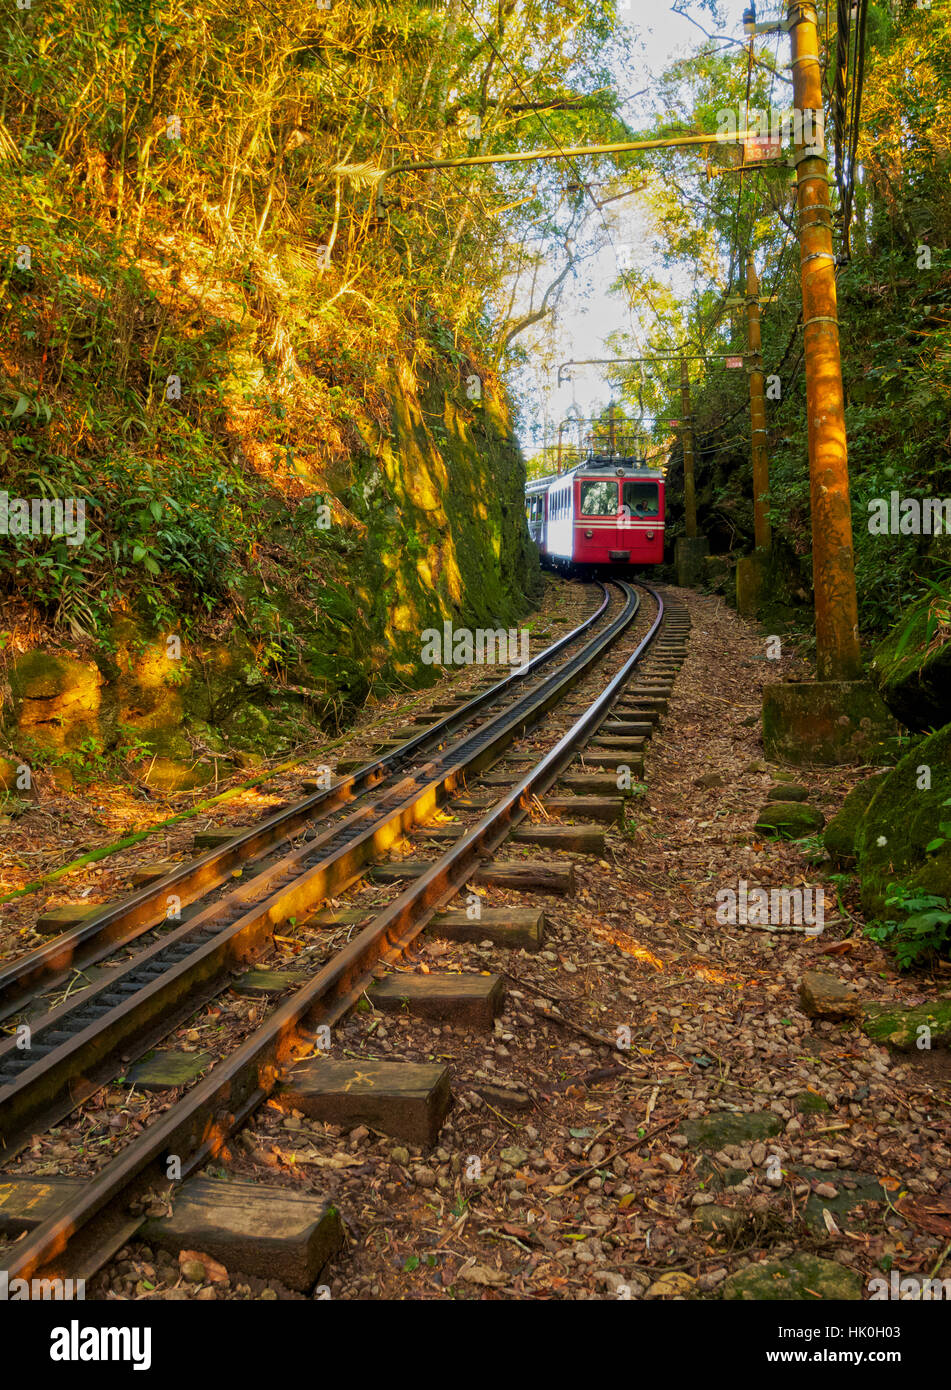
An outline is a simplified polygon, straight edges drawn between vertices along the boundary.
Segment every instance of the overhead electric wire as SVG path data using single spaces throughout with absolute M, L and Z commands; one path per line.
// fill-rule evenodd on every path
M 869 9 L 868 0 L 858 0 L 858 10 L 857 14 L 853 89 L 849 128 L 849 137 L 847 178 L 842 206 L 842 246 L 843 254 L 847 259 L 850 254 L 850 231 L 855 180 L 858 143 L 860 131 L 861 110 L 864 80 L 867 22 Z
M 837 0 L 836 13 L 837 34 L 836 39 L 836 52 L 832 106 L 835 170 L 835 178 L 841 198 L 843 194 L 844 169 L 843 157 L 846 115 L 846 100 L 851 51 L 851 0 Z

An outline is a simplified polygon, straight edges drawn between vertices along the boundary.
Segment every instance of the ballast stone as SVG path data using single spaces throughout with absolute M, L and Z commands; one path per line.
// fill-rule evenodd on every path
M 802 1009 L 810 1017 L 832 1020 L 856 1019 L 861 1013 L 861 1002 L 856 994 L 843 982 L 834 976 L 818 971 L 806 971 L 799 982 L 799 998 Z

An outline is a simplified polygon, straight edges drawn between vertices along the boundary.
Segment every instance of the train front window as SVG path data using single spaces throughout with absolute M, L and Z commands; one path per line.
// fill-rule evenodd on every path
M 623 483 L 623 499 L 627 514 L 634 517 L 655 518 L 659 516 L 659 490 L 657 482 L 641 480 L 630 480 Z
M 618 508 L 618 487 L 616 481 L 601 479 L 581 482 L 581 514 L 588 516 L 616 515 Z

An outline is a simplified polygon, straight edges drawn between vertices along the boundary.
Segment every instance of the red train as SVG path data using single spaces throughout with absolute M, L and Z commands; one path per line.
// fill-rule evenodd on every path
M 543 564 L 568 574 L 586 568 L 619 568 L 662 563 L 663 557 L 665 501 L 664 473 L 647 468 L 635 458 L 594 454 L 566 472 L 527 483 L 525 491 L 528 530 L 540 550 Z

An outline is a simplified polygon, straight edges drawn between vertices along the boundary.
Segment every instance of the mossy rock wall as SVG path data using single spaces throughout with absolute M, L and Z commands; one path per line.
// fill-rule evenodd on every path
M 859 782 L 847 796 L 838 814 L 828 823 L 823 834 L 824 847 L 837 862 L 842 863 L 854 861 L 856 852 L 856 839 L 859 827 L 871 801 L 878 790 L 882 778 L 888 776 L 887 771 L 871 775 Z
M 120 615 L 99 646 L 80 658 L 62 651 L 30 651 L 13 664 L 2 726 L 3 741 L 13 753 L 24 743 L 36 762 L 83 749 L 100 752 L 137 743 L 156 756 L 164 785 L 175 785 L 176 766 L 189 786 L 215 775 L 213 756 L 236 750 L 282 752 L 317 725 L 332 728 L 380 684 L 422 685 L 435 679 L 435 668 L 421 665 L 422 633 L 448 620 L 456 627 L 514 627 L 542 588 L 537 553 L 528 536 L 523 508 L 524 462 L 510 426 L 506 401 L 487 388 L 481 401 L 461 403 L 455 383 L 433 382 L 421 393 L 397 371 L 391 393 L 392 415 L 387 429 L 370 420 L 360 423 L 365 447 L 336 478 L 334 495 L 325 494 L 333 522 L 323 533 L 304 523 L 296 501 L 274 493 L 261 524 L 283 558 L 276 577 L 242 576 L 236 597 L 237 615 L 227 615 L 213 641 L 148 631 L 134 613 Z
M 951 837 L 928 853 L 926 846 L 941 839 L 940 822 L 951 820 L 951 806 L 943 804 L 951 799 L 951 723 L 919 743 L 877 782 L 876 788 L 854 836 L 864 910 L 871 916 L 887 915 L 885 902 L 890 882 L 951 898 Z M 930 770 L 930 787 L 922 786 L 926 779 L 922 769 Z
M 910 608 L 904 618 L 875 649 L 870 665 L 870 673 L 888 706 L 904 724 L 913 729 L 924 730 L 940 727 L 951 720 L 951 640 L 939 641 L 937 645 L 929 639 L 928 624 L 933 601 L 927 597 Z

